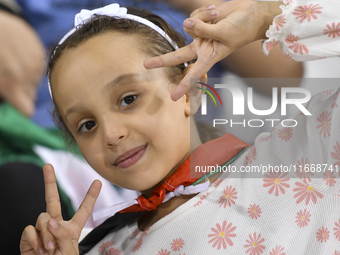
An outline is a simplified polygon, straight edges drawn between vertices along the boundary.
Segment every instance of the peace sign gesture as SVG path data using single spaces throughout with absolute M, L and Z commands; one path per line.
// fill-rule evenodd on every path
M 82 230 L 93 209 L 95 203 L 101 188 L 101 183 L 98 179 L 94 181 L 88 191 L 88 192 L 78 210 L 70 221 L 64 221 L 61 214 L 61 207 L 53 165 L 47 164 L 43 167 L 45 187 L 46 213 L 41 213 L 38 218 L 35 227 L 31 225 L 27 226 L 23 232 L 20 244 L 21 255 L 51 254 L 66 255 L 72 255 L 79 254 L 78 245 L 79 238 Z
M 190 78 L 198 79 L 208 72 L 213 65 L 244 45 L 257 40 L 266 38 L 265 33 L 275 16 L 281 13 L 280 6 L 283 2 L 243 0 L 235 0 L 226 2 L 217 7 L 209 6 L 205 6 L 194 11 L 190 16 L 190 18 L 184 21 L 184 26 L 187 33 L 194 38 L 192 43 L 177 50 L 163 55 L 154 57 L 147 59 L 144 63 L 145 68 L 150 69 L 154 68 L 172 66 L 187 62 L 192 60 L 197 59 L 172 93 L 171 97 L 175 102 L 184 95 L 190 88 Z

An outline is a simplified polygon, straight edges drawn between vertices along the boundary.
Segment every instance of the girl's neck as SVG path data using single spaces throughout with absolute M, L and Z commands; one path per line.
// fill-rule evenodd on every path
M 178 207 L 189 200 L 197 194 L 192 195 L 175 197 L 166 202 L 158 206 L 156 210 L 147 213 L 139 219 L 138 224 L 139 229 L 143 231 L 147 229 L 159 220 L 169 214 L 173 211 Z M 151 193 L 155 188 L 163 183 L 169 176 L 175 172 L 178 168 L 190 155 L 194 150 L 202 144 L 196 126 L 192 117 L 190 120 L 191 129 L 190 136 L 190 150 L 183 158 L 169 173 L 162 181 L 153 187 L 149 189 L 141 192 L 147 197 L 149 197 Z M 215 175 L 210 178 L 210 182 L 216 181 L 217 177 Z
M 191 117 L 190 122 L 191 127 L 190 138 L 190 150 L 182 159 L 159 183 L 147 190 L 141 191 L 141 193 L 147 197 L 150 197 L 150 195 L 154 189 L 160 185 L 170 176 L 175 172 L 178 168 L 190 155 L 195 149 L 201 145 L 202 145 L 202 143 L 199 137 L 198 131 L 197 130 L 196 125 L 194 122 L 193 117 Z
M 158 206 L 156 210 L 147 213 L 141 217 L 138 221 L 138 226 L 139 230 L 144 231 L 151 227 L 151 226 L 159 220 L 166 216 L 172 212 L 178 207 L 188 201 L 192 198 L 198 194 L 192 194 L 194 195 L 190 195 L 175 197 L 164 203 Z M 215 174 L 209 178 L 210 182 L 212 183 L 218 179 L 222 173 L 217 173 Z

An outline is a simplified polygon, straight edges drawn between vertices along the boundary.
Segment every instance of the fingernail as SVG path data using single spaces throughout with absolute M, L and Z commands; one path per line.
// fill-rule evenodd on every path
M 41 254 L 41 255 L 45 254 L 44 250 L 43 249 L 39 249 L 39 254 Z
M 50 222 L 51 227 L 55 229 L 58 227 L 58 224 L 55 220 L 51 219 Z
M 47 245 L 48 249 L 53 249 L 54 247 L 54 242 L 53 241 L 49 241 Z
M 184 27 L 189 29 L 193 26 L 193 22 L 189 20 L 186 20 L 184 23 Z
M 214 5 L 210 5 L 206 8 L 209 10 L 211 10 L 215 9 L 215 6 Z
M 216 16 L 217 15 L 217 11 L 216 10 L 212 10 L 211 12 L 211 16 Z

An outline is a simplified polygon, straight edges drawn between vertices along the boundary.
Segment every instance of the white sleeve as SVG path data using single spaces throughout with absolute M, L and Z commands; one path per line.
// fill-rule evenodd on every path
M 340 56 L 340 17 L 339 13 L 340 7 L 340 0 L 329 0 L 325 1 L 315 0 L 284 0 L 285 5 L 281 5 L 282 13 L 275 18 L 266 33 L 268 39 L 264 41 L 262 45 L 264 53 L 268 55 L 269 51 L 276 45 L 280 45 L 282 51 L 286 57 L 291 58 L 297 61 L 305 61 L 328 57 Z

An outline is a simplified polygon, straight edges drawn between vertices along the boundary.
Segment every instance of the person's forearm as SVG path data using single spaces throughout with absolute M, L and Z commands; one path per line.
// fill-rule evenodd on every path
M 269 56 L 264 55 L 261 49 L 261 40 L 254 42 L 240 48 L 223 60 L 227 67 L 241 77 L 246 78 L 297 78 L 302 77 L 303 71 L 302 64 L 298 62 L 292 60 L 285 57 L 280 50 L 279 47 L 274 48 L 271 52 Z
M 283 3 L 282 1 L 272 2 L 274 1 L 254 1 L 253 8 L 256 8 L 253 13 L 259 15 L 253 20 L 262 20 L 262 24 L 260 25 L 258 29 L 257 40 L 262 39 L 266 39 L 266 38 L 265 34 L 269 27 L 272 23 L 275 17 L 281 13 L 280 5 L 284 4 Z

